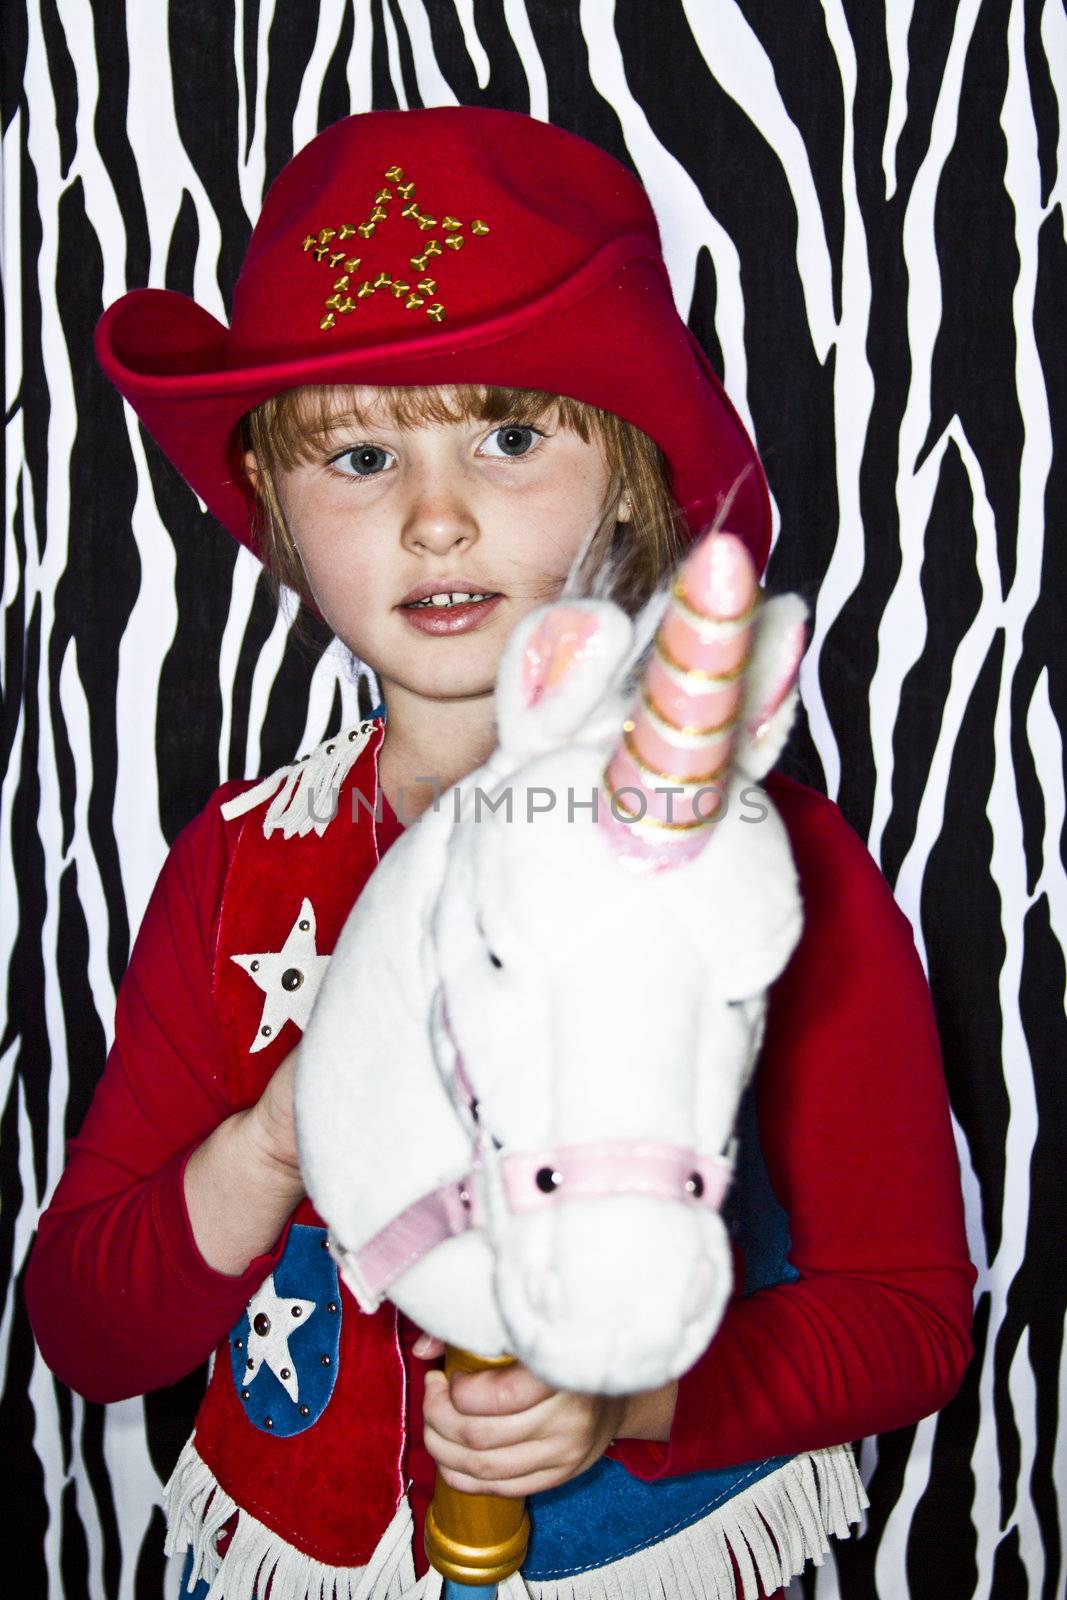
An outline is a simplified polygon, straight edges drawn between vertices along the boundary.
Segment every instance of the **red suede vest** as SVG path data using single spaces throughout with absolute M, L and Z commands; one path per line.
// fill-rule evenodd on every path
M 405 1373 L 394 1307 L 387 1301 L 373 1317 L 363 1314 L 348 1291 L 342 1288 L 340 1342 L 333 1393 L 315 1424 L 289 1438 L 271 1435 L 248 1419 L 232 1375 L 229 1337 L 220 1343 L 195 1432 L 196 1450 L 230 1498 L 286 1541 L 332 1567 L 365 1565 L 404 1494 L 403 1458 L 407 1404 Z M 385 729 L 380 720 L 338 792 L 336 813 L 322 832 L 286 838 L 280 828 L 264 836 L 266 799 L 244 814 L 224 885 L 213 971 L 215 1003 L 228 1045 L 228 1092 L 234 1111 L 251 1105 L 300 1036 L 290 1019 L 257 1051 L 265 995 L 233 955 L 279 951 L 298 920 L 305 897 L 313 905 L 317 953 L 331 952 L 348 913 L 378 861 L 378 845 L 370 809 L 354 803 L 357 790 L 373 806 L 377 791 L 377 755 Z M 295 1222 L 323 1226 L 306 1199 L 295 1214 Z M 322 815 L 329 811 L 333 796 L 318 796 Z M 358 1018 L 353 1018 L 353 1042 L 358 1044 Z

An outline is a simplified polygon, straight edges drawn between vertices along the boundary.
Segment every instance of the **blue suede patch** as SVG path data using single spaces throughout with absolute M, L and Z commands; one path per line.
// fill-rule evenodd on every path
M 774 1458 L 735 1467 L 645 1482 L 630 1475 L 621 1463 L 603 1457 L 585 1473 L 563 1485 L 531 1497 L 527 1502 L 531 1520 L 531 1541 L 521 1574 L 532 1582 L 557 1579 L 602 1566 L 646 1548 L 695 1523 L 743 1489 L 774 1471 L 789 1458 Z
M 321 1416 L 332 1395 L 337 1379 L 342 1305 L 337 1268 L 325 1247 L 326 1229 L 293 1224 L 283 1256 L 271 1276 L 252 1299 L 247 1310 L 231 1333 L 229 1342 L 232 1378 L 249 1420 L 263 1432 L 288 1438 L 312 1426 Z M 274 1339 L 267 1355 L 258 1329 Z
M 782 1282 L 795 1282 L 800 1275 L 788 1258 L 791 1242 L 788 1214 L 773 1191 L 764 1158 L 758 1120 L 755 1083 L 753 1079 L 741 1098 L 735 1130 L 738 1142 L 734 1178 L 723 1207 L 723 1218 L 730 1236 L 742 1251 L 745 1267 L 742 1293 L 747 1296 L 759 1289 Z

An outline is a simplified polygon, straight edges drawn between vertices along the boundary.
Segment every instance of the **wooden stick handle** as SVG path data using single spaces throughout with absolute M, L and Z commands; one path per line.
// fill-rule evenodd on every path
M 438 1471 L 434 1495 L 425 1520 L 425 1551 L 432 1566 L 444 1577 L 460 1584 L 486 1586 L 503 1581 L 520 1567 L 525 1556 L 529 1538 L 529 1520 L 524 1500 L 460 1492 L 446 1484 Z M 514 1357 L 483 1358 L 456 1347 L 446 1346 L 444 1374 L 500 1369 L 513 1363 Z

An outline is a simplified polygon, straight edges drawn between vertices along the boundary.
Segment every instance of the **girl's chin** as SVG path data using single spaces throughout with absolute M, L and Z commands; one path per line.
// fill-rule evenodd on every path
M 406 656 L 383 663 L 375 669 L 383 697 L 388 705 L 390 689 L 395 689 L 408 696 L 442 705 L 492 698 L 495 693 L 497 669 L 502 651 L 502 647 L 478 653 L 477 658 L 427 660 L 417 648 L 410 650 Z

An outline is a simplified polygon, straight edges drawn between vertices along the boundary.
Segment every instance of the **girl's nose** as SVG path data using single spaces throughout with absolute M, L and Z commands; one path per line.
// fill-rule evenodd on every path
M 423 550 L 438 554 L 445 554 L 457 547 L 463 550 L 478 538 L 478 523 L 473 508 L 459 486 L 438 476 L 413 487 L 402 532 L 402 543 L 410 550 Z

